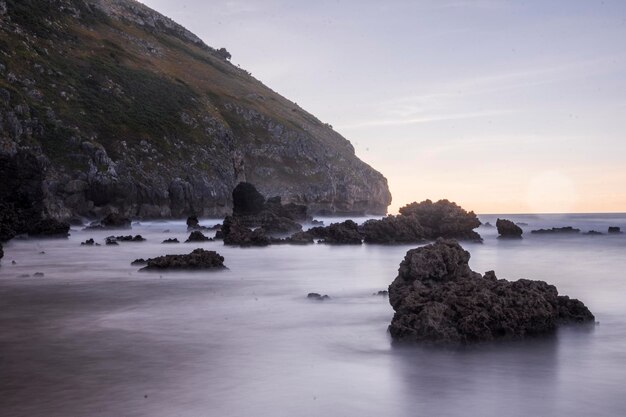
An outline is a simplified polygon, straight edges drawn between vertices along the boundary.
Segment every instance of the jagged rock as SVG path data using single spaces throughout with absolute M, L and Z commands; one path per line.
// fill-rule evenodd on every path
M 293 234 L 284 240 L 285 243 L 299 245 L 313 244 L 315 242 L 314 241 L 313 237 L 309 234 L 305 232 L 298 232 Z
M 389 293 L 389 292 L 385 290 L 382 290 L 375 293 L 371 295 L 376 296 L 388 297 Z
M 170 238 L 166 239 L 161 243 L 165 244 L 169 244 L 180 243 L 178 239 L 176 238 Z
M 554 331 L 559 324 L 594 322 L 594 316 L 580 301 L 559 295 L 555 287 L 544 282 L 523 279 L 516 281 L 498 280 L 492 270 L 483 276 L 471 270 L 468 263 L 470 256 L 456 241 L 439 239 L 433 244 L 408 251 L 400 266 L 397 277 L 389 287 L 390 303 L 395 311 L 389 330 L 394 340 L 443 344 L 462 344 L 501 339 L 512 339 Z
M 105 243 L 106 245 L 115 246 L 120 245 L 114 237 L 110 237 L 105 239 Z
M 166 255 L 146 260 L 147 266 L 141 269 L 142 271 L 157 270 L 174 270 L 189 269 L 193 270 L 206 269 L 225 269 L 224 263 L 224 257 L 213 251 L 209 251 L 201 249 L 196 249 L 189 254 L 183 255 Z
M 406 243 L 417 243 L 423 241 L 425 235 L 424 230 L 416 217 L 412 216 L 390 215 L 380 220 L 368 220 L 361 226 L 360 230 L 363 236 L 365 243 L 391 244 Z
M 200 227 L 198 218 L 196 215 L 192 215 L 188 217 L 186 222 L 188 230 L 193 229 L 199 228 Z
M 224 244 L 228 245 L 247 246 L 266 246 L 270 244 L 270 238 L 266 235 L 264 230 L 260 228 L 253 230 L 242 225 L 236 217 L 229 216 L 224 219 L 221 231 L 221 235 L 223 236 Z
M 265 201 L 265 197 L 260 193 L 258 191 L 254 185 L 246 182 L 240 182 L 235 188 L 232 193 L 233 203 L 233 216 L 240 216 L 257 215 L 264 209 Z
M 90 238 L 83 242 L 81 242 L 81 245 L 84 246 L 94 246 L 95 244 L 95 242 L 93 238 Z
M 608 233 L 621 233 L 621 228 L 619 227 L 614 226 L 610 226 L 608 229 Z
M 327 295 L 322 295 L 318 293 L 310 293 L 307 295 L 307 299 L 311 300 L 320 301 L 328 300 L 331 298 Z
M 28 233 L 30 236 L 43 237 L 68 237 L 70 226 L 68 223 L 58 221 L 54 219 L 49 218 L 47 219 L 42 219 L 28 226 Z
M 324 222 L 323 221 L 315 220 L 311 220 L 311 225 L 316 226 L 324 226 Z
M 188 238 L 185 243 L 196 242 L 201 242 L 210 241 L 211 239 L 207 237 L 199 231 L 193 231 Z
M 487 222 L 482 225 L 482 226 L 486 228 L 491 228 L 495 227 L 489 222 Z
M 362 244 L 362 238 L 358 224 L 351 220 L 347 220 L 340 223 L 334 223 L 326 227 L 314 227 L 305 232 L 314 238 L 322 239 L 318 243 L 335 244 Z
M 142 242 L 147 240 L 140 235 L 131 236 L 133 235 L 128 235 L 126 236 L 112 236 L 108 238 L 120 242 L 120 241 L 125 242 Z
M 137 259 L 132 262 L 131 261 L 131 265 L 135 266 L 136 265 L 143 265 L 147 264 L 147 261 L 144 259 L 142 258 L 138 258 L 140 259 Z
M 580 233 L 580 229 L 574 228 L 570 226 L 569 226 L 557 228 L 554 227 L 550 229 L 544 229 L 532 230 L 531 233 L 536 234 L 575 234 Z
M 502 219 L 498 218 L 496 222 L 496 226 L 499 234 L 501 237 L 510 238 L 522 238 L 523 230 L 513 222 L 506 219 Z
M 468 212 L 453 202 L 446 200 L 440 200 L 434 203 L 430 200 L 426 200 L 419 203 L 414 202 L 399 209 L 401 215 L 414 217 L 418 220 L 424 231 L 424 237 L 427 239 L 435 239 L 439 237 L 478 241 L 482 241 L 480 235 L 472 230 L 480 226 L 481 223 L 473 211 Z

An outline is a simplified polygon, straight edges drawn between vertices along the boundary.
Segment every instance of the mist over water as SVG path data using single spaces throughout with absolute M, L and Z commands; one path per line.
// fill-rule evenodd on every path
M 149 241 L 97 247 L 80 246 L 80 242 L 92 237 L 103 244 L 105 236 L 130 232 L 73 230 L 69 240 L 14 240 L 7 244 L 0 269 L 0 416 L 148 416 L 152 417 L 345 416 L 608 416 L 626 415 L 626 296 L 626 234 L 594 236 L 531 236 L 530 229 L 566 225 L 605 232 L 609 226 L 626 226 L 626 215 L 512 216 L 505 217 L 526 224 L 524 240 L 498 240 L 495 228 L 479 227 L 484 244 L 462 244 L 473 255 L 469 265 L 479 273 L 494 269 L 500 278 L 545 280 L 557 286 L 561 293 L 583 300 L 601 323 L 594 327 L 564 328 L 554 335 L 526 341 L 484 345 L 461 349 L 434 349 L 393 345 L 386 330 L 393 314 L 387 299 L 372 294 L 389 286 L 406 251 L 416 245 L 388 246 L 273 246 L 265 248 L 230 248 L 220 242 L 160 244 L 167 237 L 177 237 L 182 243 L 188 235 L 184 222 L 149 222 L 134 226 L 131 234 L 142 234 Z M 130 261 L 170 253 L 188 253 L 198 247 L 217 251 L 225 257 L 226 271 L 203 273 L 141 273 Z M 331 301 L 315 302 L 305 299 L 309 291 L 331 295 Z M 494 225 L 497 216 L 479 216 Z

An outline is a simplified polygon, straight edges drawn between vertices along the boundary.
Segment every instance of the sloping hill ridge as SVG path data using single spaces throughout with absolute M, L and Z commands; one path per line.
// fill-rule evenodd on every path
M 96 217 L 112 211 L 147 218 L 178 217 L 193 213 L 206 216 L 220 216 L 230 211 L 232 189 L 242 179 L 255 184 L 264 195 L 281 195 L 284 201 L 308 205 L 313 213 L 385 213 L 391 200 L 386 178 L 356 157 L 352 145 L 332 128 L 262 84 L 245 71 L 231 64 L 224 50 L 214 50 L 182 26 L 133 0 L 0 0 L 0 159 L 6 167 L 19 166 L 19 172 L 10 172 L 12 187 L 0 187 L 4 202 L 28 197 L 20 194 L 22 179 L 32 189 L 32 178 L 43 178 L 40 204 L 45 215 L 61 219 L 77 215 Z M 6 161 L 29 160 L 28 165 Z

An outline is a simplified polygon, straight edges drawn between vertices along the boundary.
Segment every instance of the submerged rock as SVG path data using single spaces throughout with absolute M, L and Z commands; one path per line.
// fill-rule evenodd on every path
M 170 238 L 166 239 L 161 243 L 166 244 L 171 244 L 180 243 L 178 239 L 176 238 Z
M 193 231 L 185 242 L 185 243 L 196 242 L 201 242 L 209 241 L 213 240 L 209 238 L 199 231 Z
M 181 255 L 166 255 L 146 260 L 147 266 L 141 269 L 142 271 L 157 270 L 186 270 L 225 269 L 224 262 L 224 257 L 213 251 L 209 251 L 201 249 L 196 249 L 189 254 Z
M 604 235 L 602 234 L 604 233 L 593 230 L 591 230 L 587 232 L 586 231 L 585 235 Z
M 594 316 L 580 301 L 559 295 L 555 287 L 544 282 L 521 279 L 517 281 L 498 279 L 493 271 L 487 272 L 484 276 L 471 270 L 468 263 L 470 256 L 456 241 L 439 239 L 434 244 L 408 251 L 400 266 L 397 277 L 389 287 L 390 303 L 395 311 L 389 330 L 394 340 L 443 344 L 463 344 L 501 339 L 514 339 L 537 334 L 553 332 L 559 324 L 594 322 Z
M 531 233 L 536 234 L 573 234 L 580 233 L 580 229 L 574 228 L 570 226 L 565 226 L 567 227 L 562 227 L 558 228 L 554 227 L 550 229 L 544 229 L 532 230 Z
M 318 301 L 330 300 L 329 299 L 331 298 L 327 295 L 322 295 L 318 293 L 310 293 L 307 295 L 307 299 Z
M 120 242 L 120 241 L 125 242 L 142 242 L 147 240 L 140 235 L 131 236 L 133 235 L 128 235 L 126 236 L 112 236 L 107 239 L 111 239 Z
M 128 218 L 123 216 L 116 213 L 111 213 L 99 221 L 93 222 L 86 228 L 87 230 L 100 229 L 131 229 L 131 220 Z
M 523 231 L 520 227 L 510 220 L 498 218 L 496 222 L 497 231 L 501 237 L 508 238 L 522 238 Z
M 389 293 L 389 292 L 385 290 L 381 290 L 376 293 L 371 294 L 374 296 L 377 296 L 388 297 Z

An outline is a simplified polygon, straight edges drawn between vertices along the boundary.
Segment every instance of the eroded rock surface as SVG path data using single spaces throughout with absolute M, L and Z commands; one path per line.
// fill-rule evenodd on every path
M 499 234 L 501 237 L 510 238 L 522 238 L 523 231 L 520 227 L 510 220 L 497 218 L 496 225 Z
M 440 344 L 463 344 L 502 339 L 513 339 L 555 331 L 559 324 L 574 323 L 593 323 L 594 316 L 581 301 L 559 295 L 555 287 L 544 282 L 524 279 L 513 281 L 498 279 L 493 271 L 487 272 L 484 276 L 471 270 L 468 263 L 471 255 L 454 240 L 438 239 L 435 243 L 408 251 L 400 266 L 397 277 L 389 287 L 389 300 L 395 311 L 389 330 L 394 340 Z
M 145 260 L 147 267 L 141 269 L 142 271 L 159 270 L 184 270 L 225 269 L 224 261 L 224 257 L 215 252 L 201 249 L 196 249 L 189 254 L 179 255 L 167 255 Z M 144 260 L 136 260 L 132 264 L 141 264 Z

